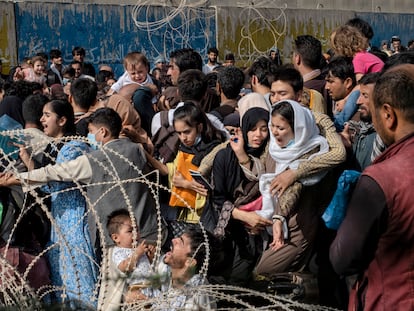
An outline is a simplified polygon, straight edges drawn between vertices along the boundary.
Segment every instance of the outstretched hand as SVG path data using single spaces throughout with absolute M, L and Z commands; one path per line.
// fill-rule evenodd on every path
M 20 182 L 13 174 L 9 172 L 4 172 L 6 173 L 0 173 L 0 186 L 4 187 L 8 187 L 13 185 L 17 185 L 21 183 Z

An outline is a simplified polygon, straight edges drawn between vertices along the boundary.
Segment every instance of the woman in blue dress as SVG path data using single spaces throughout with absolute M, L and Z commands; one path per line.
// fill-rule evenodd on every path
M 86 201 L 81 190 L 75 183 L 67 182 L 51 182 L 42 188 L 43 191 L 51 194 L 51 204 L 52 226 L 50 240 L 48 244 L 49 249 L 47 253 L 50 265 L 51 279 L 57 302 L 64 303 L 69 302 L 72 306 L 81 304 L 96 309 L 96 300 L 97 266 L 90 238 L 86 210 Z M 74 113 L 70 103 L 60 100 L 52 100 L 44 106 L 41 121 L 44 133 L 55 139 L 46 148 L 42 165 L 66 162 L 90 151 L 89 147 L 85 142 L 71 139 L 67 137 L 75 134 Z M 27 163 L 29 170 L 34 164 Z

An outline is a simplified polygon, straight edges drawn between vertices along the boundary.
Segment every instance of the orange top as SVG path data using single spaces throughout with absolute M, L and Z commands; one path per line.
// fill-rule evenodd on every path
M 197 193 L 193 190 L 176 187 L 173 184 L 171 191 L 176 193 L 179 197 L 171 193 L 169 204 L 171 206 L 183 207 L 187 207 L 181 199 L 185 200 L 191 208 L 195 208 L 196 197 Z M 192 177 L 189 170 L 196 170 L 199 168 L 195 165 L 191 163 L 194 157 L 194 154 L 185 153 L 181 151 L 179 151 L 176 158 L 176 171 L 179 171 L 185 179 L 191 181 Z

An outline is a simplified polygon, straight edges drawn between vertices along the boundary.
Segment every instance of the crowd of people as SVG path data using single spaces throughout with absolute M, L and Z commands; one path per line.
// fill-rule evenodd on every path
M 72 49 L 73 61 L 67 65 L 62 63 L 62 51 L 54 49 L 49 52 L 50 64 L 44 53 L 25 59 L 0 82 L 0 115 L 14 120 L 23 131 L 19 141 L 11 141 L 15 152 L 7 154 L 4 144 L 0 177 L 2 212 L 0 247 L 9 244 L 36 254 L 46 253 L 53 291 L 41 297 L 47 303 L 79 303 L 92 309 L 117 310 L 121 304 L 148 301 L 147 307 L 169 310 L 197 308 L 213 310 L 223 303 L 196 289 L 203 284 L 220 284 L 255 288 L 257 282 L 271 282 L 284 272 L 312 273 L 318 281 L 319 303 L 336 308 L 358 310 L 408 310 L 414 308 L 412 252 L 414 205 L 409 195 L 414 176 L 414 167 L 409 158 L 414 139 L 414 52 L 402 50 L 399 37 L 392 37 L 392 54 L 385 43 L 379 48 L 371 47 L 373 29 L 364 21 L 356 17 L 335 29 L 330 36 L 330 53 L 323 53 L 321 41 L 309 34 L 294 37 L 292 59 L 283 65 L 279 48 L 271 47 L 268 55 L 259 56 L 248 68 L 239 68 L 234 54 L 227 53 L 221 65 L 217 47 L 208 48 L 206 64 L 198 52 L 188 47 L 171 51 L 168 62 L 163 55 L 157 58 L 151 71 L 149 61 L 142 52 L 130 52 L 124 58 L 124 72 L 117 80 L 110 65 L 100 65 L 98 71 L 84 60 L 85 50 L 79 46 Z M 149 176 L 158 170 L 160 188 L 155 191 L 153 182 L 142 182 L 143 176 Z M 161 246 L 161 261 L 154 267 L 157 240 Z M 161 285 L 154 286 L 153 278 L 161 275 Z M 351 181 L 346 178 L 351 170 L 358 177 Z M 329 217 L 340 218 L 334 227 Z M 24 217 L 16 217 L 25 210 Z

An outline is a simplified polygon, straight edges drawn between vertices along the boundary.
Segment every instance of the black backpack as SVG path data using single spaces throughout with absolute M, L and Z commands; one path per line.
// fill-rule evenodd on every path
M 154 157 L 163 163 L 173 162 L 175 158 L 178 151 L 178 147 L 180 142 L 178 135 L 175 131 L 174 127 L 169 124 L 168 115 L 168 111 L 160 111 L 160 117 L 161 127 L 153 137 L 152 136 L 152 140 L 154 147 Z

